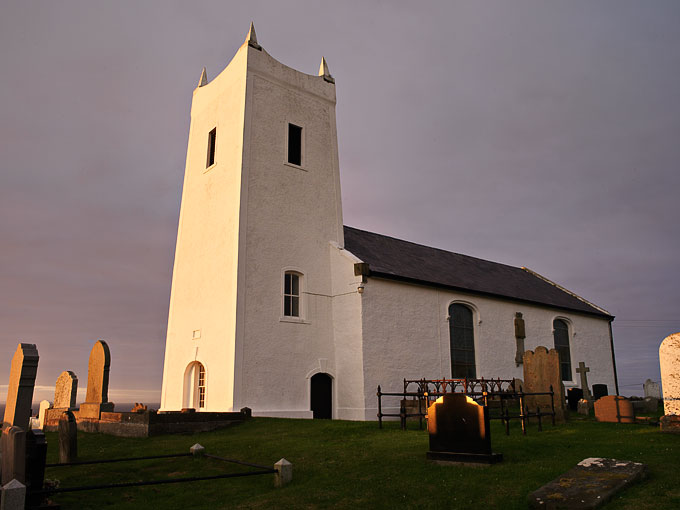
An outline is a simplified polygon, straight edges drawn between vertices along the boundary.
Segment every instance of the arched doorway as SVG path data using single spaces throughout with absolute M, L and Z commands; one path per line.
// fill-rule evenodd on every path
M 204 366 L 200 362 L 194 361 L 188 365 L 185 371 L 184 381 L 183 404 L 183 408 L 193 408 L 198 411 L 205 407 L 206 384 L 205 370 Z
M 311 408 L 314 419 L 332 419 L 332 380 L 331 376 L 325 373 L 318 373 L 311 377 Z

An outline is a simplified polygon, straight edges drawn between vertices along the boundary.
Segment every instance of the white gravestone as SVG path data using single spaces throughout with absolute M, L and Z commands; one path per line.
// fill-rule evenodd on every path
M 46 410 L 51 408 L 52 404 L 48 401 L 43 399 L 40 403 L 38 418 L 39 422 L 39 427 L 40 429 L 44 429 L 45 418 Z
M 662 399 L 660 387 L 658 383 L 651 380 L 652 379 L 647 379 L 643 385 L 644 393 L 645 398 L 650 397 L 658 399 Z
M 680 415 L 680 333 L 675 333 L 665 338 L 661 344 L 659 350 L 660 367 L 663 391 L 664 405 L 665 415 Z

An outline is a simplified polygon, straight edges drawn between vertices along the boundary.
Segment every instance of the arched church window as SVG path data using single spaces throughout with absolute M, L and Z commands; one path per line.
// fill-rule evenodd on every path
M 284 277 L 284 298 L 283 307 L 284 311 L 283 315 L 286 317 L 300 317 L 300 286 L 301 274 L 291 271 L 286 271 Z
M 569 339 L 569 328 L 567 322 L 561 319 L 556 319 L 553 321 L 554 347 L 558 351 L 560 362 L 561 377 L 563 381 L 571 381 L 572 379 L 571 361 Z
M 473 311 L 465 305 L 454 303 L 449 306 L 450 347 L 451 353 L 452 378 L 476 378 L 476 373 L 473 318 Z

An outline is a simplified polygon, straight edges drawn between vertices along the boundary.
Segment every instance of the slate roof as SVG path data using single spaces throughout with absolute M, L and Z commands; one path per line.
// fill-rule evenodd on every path
M 345 248 L 364 262 L 369 264 L 370 276 L 399 280 L 485 295 L 496 296 L 590 314 L 613 319 L 611 315 L 525 269 L 463 255 L 345 226 L 344 225 Z

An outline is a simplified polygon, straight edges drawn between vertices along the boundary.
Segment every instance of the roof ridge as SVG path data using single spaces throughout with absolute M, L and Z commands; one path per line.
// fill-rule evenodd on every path
M 406 240 L 383 234 L 381 234 L 345 225 L 342 227 L 362 232 L 394 240 L 429 249 L 440 251 L 446 253 L 490 263 L 507 267 L 521 271 L 521 267 L 514 266 L 500 262 L 493 261 L 479 257 L 464 254 L 440 248 L 429 246 L 411 241 Z

